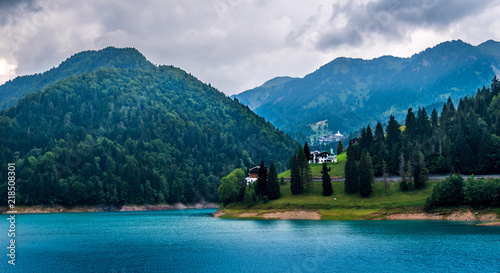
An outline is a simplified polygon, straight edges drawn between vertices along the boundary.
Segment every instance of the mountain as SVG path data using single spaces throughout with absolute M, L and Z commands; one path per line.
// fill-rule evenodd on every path
M 112 46 L 98 51 L 86 51 L 75 54 L 60 64 L 57 68 L 53 68 L 45 73 L 32 75 L 20 76 L 0 86 L 0 110 L 6 109 L 14 105 L 28 94 L 41 90 L 59 81 L 68 77 L 90 72 L 103 68 L 117 68 L 121 69 L 130 68 L 139 68 L 147 70 L 153 69 L 154 65 L 147 60 L 140 52 L 133 48 L 126 48 L 118 50 Z
M 143 57 L 137 50 L 109 48 L 101 51 L 80 53 L 74 56 L 91 55 L 96 61 L 105 59 L 122 61 L 122 67 L 102 68 L 57 80 L 50 75 L 62 75 L 53 71 L 89 71 L 95 68 L 92 61 L 79 62 L 73 57 L 59 67 L 39 76 L 53 83 L 39 91 L 29 94 L 16 105 L 0 113 L 0 165 L 5 166 L 12 162 L 16 162 L 16 203 L 26 205 L 49 204 L 73 205 L 78 204 L 105 204 L 180 202 L 217 201 L 217 191 L 221 177 L 236 168 L 248 168 L 265 160 L 267 165 L 273 160 L 278 168 L 284 170 L 288 159 L 294 151 L 297 145 L 290 137 L 254 113 L 248 108 L 178 68 L 170 66 L 155 66 L 148 62 L 136 63 Z M 1 181 L 7 181 L 6 172 L 1 172 Z M 87 63 L 88 67 L 71 67 L 71 63 L 77 66 Z M 0 184 L 1 191 L 6 191 L 7 184 Z M 14 84 L 21 80 L 15 80 L 8 84 Z
M 262 86 L 258 87 L 237 95 L 238 100 L 242 103 L 248 106 L 252 109 L 257 108 L 262 105 L 262 102 L 266 101 L 270 93 L 274 90 L 278 90 L 283 87 L 284 83 L 298 79 L 299 78 L 285 77 L 277 77 L 265 82 Z M 234 94 L 232 97 L 235 98 Z
M 277 78 L 268 82 L 264 85 L 233 96 L 251 108 L 254 112 L 270 121 L 275 125 L 287 132 L 301 132 L 311 135 L 312 131 L 308 124 L 313 124 L 319 121 L 328 120 L 327 125 L 332 130 L 346 132 L 356 130 L 369 123 L 374 124 L 379 120 L 387 120 L 391 113 L 399 119 L 403 117 L 409 107 L 424 107 L 434 104 L 442 105 L 448 98 L 458 99 L 485 85 L 488 85 L 500 66 L 500 43 L 490 40 L 478 46 L 473 46 L 459 40 L 443 43 L 407 58 L 384 56 L 370 60 L 339 57 L 302 78 Z M 269 82 L 278 82 L 270 87 Z

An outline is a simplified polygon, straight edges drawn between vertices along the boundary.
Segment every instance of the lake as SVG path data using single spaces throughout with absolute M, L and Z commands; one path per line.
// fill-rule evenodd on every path
M 472 223 L 436 221 L 317 221 L 295 220 L 235 220 L 211 218 L 214 209 L 195 210 L 35 214 L 21 214 L 16 216 L 16 266 L 8 265 L 7 248 L 8 215 L 4 215 L 0 225 L 2 255 L 0 272 L 185 272 L 429 272 L 500 272 L 500 227 L 488 227 L 476 226 Z

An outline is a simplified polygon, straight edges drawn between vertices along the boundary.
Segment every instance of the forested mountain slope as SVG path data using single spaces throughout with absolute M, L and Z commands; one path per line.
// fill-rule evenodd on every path
M 247 107 L 233 100 L 178 68 L 167 66 L 156 67 L 149 63 L 139 68 L 108 68 L 65 78 L 36 93 L 29 94 L 16 106 L 0 113 L 0 166 L 6 166 L 10 162 L 16 162 L 18 203 L 30 205 L 41 204 L 112 204 L 137 203 L 217 201 L 218 178 L 237 168 L 247 168 L 263 160 L 269 163 L 272 159 L 278 168 L 283 170 L 297 145 L 290 137 L 254 113 Z M 7 181 L 6 173 L 2 172 L 2 181 Z M 3 184 L 1 192 L 5 192 L 7 184 Z M 124 64 L 128 67 L 135 64 Z

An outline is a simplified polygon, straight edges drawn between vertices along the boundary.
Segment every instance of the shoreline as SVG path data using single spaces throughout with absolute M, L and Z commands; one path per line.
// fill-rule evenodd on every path
M 487 212 L 478 211 L 474 212 L 469 209 L 466 211 L 457 209 L 452 211 L 438 211 L 431 213 L 418 211 L 406 212 L 382 212 L 362 214 L 342 215 L 336 215 L 335 212 L 324 210 L 310 210 L 302 209 L 280 210 L 254 210 L 250 209 L 244 210 L 220 209 L 213 213 L 213 217 L 217 218 L 234 219 L 251 219 L 274 220 L 434 220 L 449 221 L 472 222 L 486 222 L 480 225 L 491 226 L 500 226 L 500 218 L 496 213 L 487 211 Z
M 101 205 L 90 206 L 90 205 L 75 206 L 67 207 L 69 206 L 54 205 L 50 206 L 46 205 L 30 206 L 19 206 L 15 208 L 16 214 L 45 213 L 57 213 L 80 212 L 95 212 L 118 211 L 143 211 L 166 210 L 198 209 L 219 208 L 219 204 L 199 202 L 195 204 L 187 204 L 177 203 L 172 205 L 170 204 L 161 204 L 151 205 L 147 204 L 141 205 L 136 205 L 132 204 L 119 206 Z M 6 214 L 9 210 L 4 206 L 0 208 L 1 214 Z

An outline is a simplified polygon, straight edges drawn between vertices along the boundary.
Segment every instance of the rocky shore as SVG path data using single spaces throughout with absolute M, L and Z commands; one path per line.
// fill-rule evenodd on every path
M 215 203 L 206 203 L 186 204 L 179 203 L 171 205 L 169 204 L 164 204 L 150 205 L 146 204 L 142 205 L 134 205 L 112 206 L 107 205 L 85 206 L 75 206 L 69 207 L 57 205 L 49 206 L 42 205 L 36 206 L 22 206 L 16 207 L 17 214 L 30 213 L 52 213 L 75 212 L 91 212 L 114 211 L 136 211 L 159 210 L 193 209 L 219 208 L 219 205 Z M 0 212 L 4 214 L 8 211 L 6 207 L 0 207 Z

